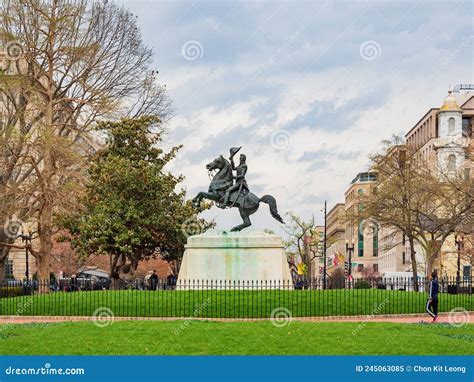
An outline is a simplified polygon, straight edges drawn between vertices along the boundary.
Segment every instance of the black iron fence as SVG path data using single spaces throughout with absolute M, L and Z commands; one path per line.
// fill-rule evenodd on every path
M 127 317 L 180 317 L 225 318 L 267 318 L 282 313 L 297 317 L 399 314 L 424 313 L 426 308 L 428 280 L 420 279 L 417 287 L 410 278 L 391 278 L 327 279 L 325 290 L 323 280 L 298 278 L 294 281 L 243 281 L 187 280 L 178 282 L 174 279 L 162 280 L 137 279 L 112 283 L 106 279 L 66 279 L 46 281 L 29 280 L 0 282 L 0 315 L 85 316 L 97 316 L 105 312 L 109 315 Z M 439 280 L 439 311 L 474 311 L 472 279 L 453 279 Z

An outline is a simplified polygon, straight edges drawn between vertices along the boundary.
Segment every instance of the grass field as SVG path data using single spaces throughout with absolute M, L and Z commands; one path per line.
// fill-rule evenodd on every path
M 92 316 L 99 307 L 110 308 L 115 316 L 130 317 L 188 317 L 193 316 L 202 317 L 247 318 L 270 317 L 273 310 L 280 307 L 288 308 L 294 317 L 304 316 L 353 315 L 418 313 L 424 312 L 427 294 L 407 291 L 392 291 L 373 289 L 341 289 L 324 291 L 318 290 L 291 291 L 277 290 L 230 290 L 172 291 L 143 291 L 135 290 L 74 292 L 70 293 L 60 292 L 40 295 L 5 298 L 0 299 L 0 315 L 65 315 Z M 462 294 L 458 295 L 444 294 L 440 296 L 439 310 L 443 313 L 460 306 L 470 311 L 474 310 L 472 295 Z
M 4 355 L 467 355 L 474 354 L 474 325 L 466 325 L 460 329 L 444 324 L 408 324 L 374 323 L 361 324 L 357 323 L 308 323 L 294 321 L 283 327 L 274 327 L 270 321 L 254 322 L 223 322 L 189 321 L 178 320 L 165 322 L 153 321 L 117 321 L 105 327 L 98 327 L 92 322 L 71 322 L 65 323 L 5 325 L 0 332 L 0 353 Z

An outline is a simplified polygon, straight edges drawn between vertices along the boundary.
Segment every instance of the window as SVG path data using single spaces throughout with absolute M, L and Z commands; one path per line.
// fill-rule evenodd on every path
M 471 133 L 471 119 L 469 118 L 464 118 L 463 116 L 462 121 L 462 129 L 463 137 L 467 137 L 466 138 L 470 137 Z
M 7 278 L 13 277 L 13 260 L 7 260 L 5 263 L 5 274 Z
M 463 277 L 465 281 L 471 280 L 471 265 L 464 265 L 463 268 Z
M 378 264 L 374 263 L 373 266 L 373 270 L 374 272 L 378 272 Z
M 378 227 L 375 227 L 373 230 L 373 256 L 376 257 L 378 256 Z
M 447 166 L 448 172 L 455 172 L 456 170 L 456 157 L 454 154 L 450 154 L 448 157 L 448 161 Z
M 357 266 L 357 270 L 358 272 L 362 272 L 363 268 L 363 264 L 358 264 Z
M 363 225 L 362 220 L 359 224 L 358 229 L 358 255 L 359 257 L 363 257 L 364 255 L 364 240 Z
M 449 135 L 453 135 L 455 132 L 455 120 L 452 116 L 448 121 L 448 133 Z

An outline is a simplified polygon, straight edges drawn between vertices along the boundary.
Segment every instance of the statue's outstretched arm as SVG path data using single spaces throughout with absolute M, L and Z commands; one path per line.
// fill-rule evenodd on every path
M 236 171 L 234 170 L 236 170 L 236 166 L 235 165 L 233 156 L 229 158 L 230 160 L 232 170 Z

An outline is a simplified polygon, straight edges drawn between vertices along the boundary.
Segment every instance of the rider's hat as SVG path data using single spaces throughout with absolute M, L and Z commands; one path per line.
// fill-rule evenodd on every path
M 230 149 L 230 153 L 231 157 L 232 157 L 240 150 L 242 146 L 238 147 L 233 147 Z

